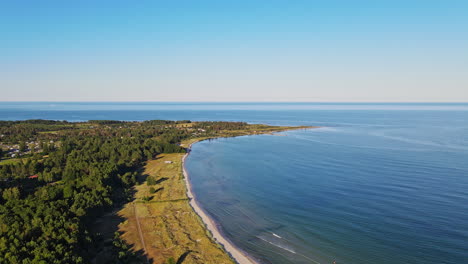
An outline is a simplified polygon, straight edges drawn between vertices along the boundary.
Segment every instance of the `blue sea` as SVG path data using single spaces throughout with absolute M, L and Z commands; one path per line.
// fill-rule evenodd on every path
M 215 220 L 224 234 L 239 247 L 262 263 L 282 264 L 297 263 L 326 263 L 393 264 L 408 263 L 415 264 L 468 263 L 468 103 L 441 104 L 437 103 L 412 104 L 408 103 L 179 103 L 11 103 L 1 102 L 0 107 L 0 120 L 47 119 L 78 121 L 94 119 L 137 120 L 160 119 L 222 120 L 279 125 L 314 125 L 322 128 L 291 131 L 276 134 L 217 139 L 194 144 L 186 165 L 192 181 L 194 192 L 201 205 Z

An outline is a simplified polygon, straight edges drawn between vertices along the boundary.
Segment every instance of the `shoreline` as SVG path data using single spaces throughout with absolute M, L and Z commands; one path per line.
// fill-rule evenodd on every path
M 239 264 L 260 264 L 255 261 L 239 248 L 229 241 L 226 237 L 222 235 L 213 219 L 200 207 L 192 191 L 192 186 L 190 182 L 189 175 L 185 167 L 185 160 L 188 156 L 190 154 L 192 145 L 203 140 L 199 140 L 190 144 L 187 148 L 187 152 L 182 158 L 182 171 L 186 187 L 186 194 L 189 199 L 189 204 L 197 215 L 199 216 L 206 228 L 211 234 L 214 242 L 220 244 L 229 255 Z

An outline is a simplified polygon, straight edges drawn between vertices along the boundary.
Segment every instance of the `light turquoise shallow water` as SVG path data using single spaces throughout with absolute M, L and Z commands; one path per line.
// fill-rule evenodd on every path
M 468 253 L 468 104 L 324 104 L 188 103 L 0 103 L 0 120 L 40 118 L 77 121 L 92 119 L 143 120 L 152 119 L 178 119 L 243 121 L 280 125 L 320 125 L 326 128 L 286 132 L 278 136 L 264 135 L 222 139 L 197 143 L 187 161 L 187 167 L 192 179 L 194 191 L 202 206 L 218 223 L 227 236 L 237 245 L 264 263 L 284 264 L 295 263 L 367 263 L 391 264 L 402 263 L 467 263 Z

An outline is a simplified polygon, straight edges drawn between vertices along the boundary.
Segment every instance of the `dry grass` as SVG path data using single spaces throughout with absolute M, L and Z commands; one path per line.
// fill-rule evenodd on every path
M 156 160 L 149 161 L 145 167 L 144 173 L 159 180 L 166 179 L 151 187 L 161 189 L 152 195 L 149 191 L 150 187 L 146 183 L 136 186 L 136 202 L 127 204 L 118 214 L 128 220 L 119 225 L 119 230 L 123 232 L 122 237 L 128 244 L 132 244 L 135 251 L 143 249 L 139 234 L 134 211 L 139 220 L 148 258 L 157 264 L 164 263 L 171 257 L 177 260 L 187 254 L 183 264 L 234 263 L 219 245 L 213 242 L 200 219 L 189 205 L 186 194 L 186 187 L 182 177 L 181 162 L 183 154 L 164 154 L 158 156 Z M 146 196 L 152 197 L 152 201 L 146 202 L 141 199 Z M 173 161 L 169 165 L 164 161 Z
M 198 138 L 193 138 L 185 140 L 186 141 L 181 142 L 180 146 L 185 147 L 183 148 L 188 148 L 191 144 L 207 139 L 211 138 L 209 137 L 196 137 Z
M 176 124 L 176 127 L 182 127 L 189 128 L 193 127 L 193 123 L 183 123 L 181 124 Z

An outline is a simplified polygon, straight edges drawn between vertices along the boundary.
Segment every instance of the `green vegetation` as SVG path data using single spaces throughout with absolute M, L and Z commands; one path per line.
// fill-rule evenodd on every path
M 118 235 L 111 234 L 112 243 L 103 242 L 103 235 L 92 229 L 97 220 L 105 218 L 108 213 L 123 206 L 134 198 L 134 186 L 144 178 L 139 172 L 146 162 L 163 153 L 185 153 L 184 145 L 179 142 L 206 138 L 264 133 L 289 129 L 285 128 L 257 125 L 249 125 L 245 123 L 211 122 L 192 123 L 188 121 L 173 121 L 157 120 L 141 122 L 129 122 L 102 120 L 74 123 L 63 121 L 37 120 L 25 121 L 0 121 L 0 148 L 4 149 L 3 154 L 10 157 L 14 155 L 20 157 L 1 161 L 0 166 L 0 263 L 86 263 L 95 262 L 99 255 L 105 255 L 105 263 L 140 263 L 143 258 Z M 158 173 L 148 176 L 147 184 L 138 185 L 146 188 L 143 195 L 138 194 L 136 198 L 142 201 L 141 205 L 153 205 L 156 197 L 167 195 L 166 191 L 171 189 L 169 177 Z M 181 202 L 188 204 L 181 184 L 173 195 L 177 195 Z M 177 179 L 180 180 L 180 168 L 172 164 L 163 164 L 179 171 Z M 171 255 L 162 261 L 171 261 L 169 258 L 177 255 Z M 12 149 L 16 149 L 13 155 Z
M 0 160 L 0 165 L 12 164 L 16 163 L 21 162 L 21 159 L 17 159 L 11 158 L 12 159 L 8 159 Z
M 28 140 L 36 135 L 40 132 L 70 129 L 76 127 L 77 123 L 70 123 L 66 121 L 37 120 L 28 120 L 24 121 L 0 121 L 0 135 L 4 136 L 1 138 L 2 142 L 13 143 L 17 143 Z

